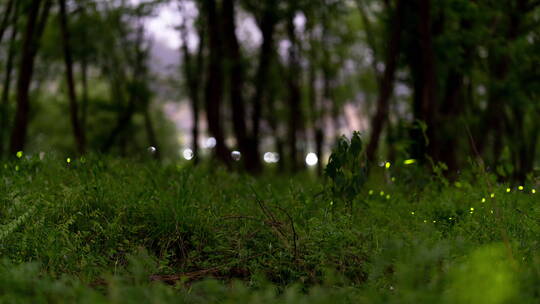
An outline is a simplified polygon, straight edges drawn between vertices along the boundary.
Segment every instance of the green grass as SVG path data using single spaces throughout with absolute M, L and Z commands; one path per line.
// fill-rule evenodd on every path
M 540 194 L 531 194 L 534 184 L 526 185 L 522 192 L 514 185 L 498 184 L 494 178 L 471 170 L 454 183 L 421 174 L 414 166 L 401 167 L 395 164 L 388 170 L 374 173 L 350 205 L 328 192 L 324 181 L 308 173 L 293 177 L 270 174 L 255 178 L 219 169 L 207 164 L 194 168 L 186 164 L 161 165 L 154 162 L 105 158 L 72 159 L 69 164 L 64 160 L 23 157 L 0 166 L 0 302 L 7 303 L 309 303 L 540 303 Z

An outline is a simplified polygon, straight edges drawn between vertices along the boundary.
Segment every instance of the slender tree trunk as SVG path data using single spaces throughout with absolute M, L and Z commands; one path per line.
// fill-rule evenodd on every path
M 48 16 L 52 4 L 50 0 L 33 0 L 29 7 L 27 22 L 23 38 L 23 44 L 20 59 L 20 65 L 17 83 L 17 106 L 13 130 L 11 136 L 10 151 L 12 155 L 24 149 L 26 138 L 29 119 L 30 103 L 29 91 L 33 75 L 35 59 L 39 46 L 39 42 L 41 38 Z
M 309 96 L 311 112 L 311 121 L 313 126 L 313 130 L 315 143 L 315 150 L 318 157 L 322 159 L 323 151 L 324 138 L 324 134 L 322 128 L 322 123 L 321 116 L 322 112 L 320 108 L 320 104 L 317 92 L 316 84 L 317 74 L 317 70 L 315 65 L 315 61 L 316 57 L 315 50 L 312 50 L 312 54 L 311 59 L 309 75 Z M 317 164 L 317 171 L 318 175 L 322 175 L 323 169 L 323 165 L 321 160 Z M 326 93 L 326 87 L 325 90 Z
M 299 165 L 298 134 L 301 128 L 302 116 L 300 103 L 301 95 L 299 84 L 300 74 L 298 42 L 296 37 L 294 20 L 295 12 L 292 8 L 287 21 L 287 32 L 291 45 L 289 49 L 289 65 L 288 86 L 289 94 L 288 98 L 289 108 L 288 131 L 288 147 L 290 168 L 293 172 L 298 171 Z
M 424 125 L 425 129 L 419 127 L 412 132 L 414 144 L 413 157 L 423 161 L 427 157 L 434 157 L 436 153 L 436 148 L 438 145 L 435 135 L 434 123 L 436 120 L 436 86 L 435 63 L 435 55 L 433 47 L 431 4 L 431 0 L 418 0 L 418 33 L 419 53 L 413 65 L 414 73 L 414 108 L 415 118 L 419 123 Z
M 3 40 L 3 37 L 6 30 L 9 26 L 9 22 L 13 9 L 18 5 L 16 4 L 14 5 L 15 0 L 8 0 L 8 2 L 2 20 L 0 24 L 0 44 Z M 16 24 L 13 25 L 16 26 Z
M 389 37 L 385 63 L 385 68 L 382 79 L 379 84 L 379 96 L 377 102 L 377 108 L 376 113 L 371 123 L 371 137 L 367 149 L 367 156 L 369 161 L 374 161 L 377 149 L 383 129 L 389 118 L 390 99 L 394 89 L 395 73 L 400 52 L 401 37 L 404 8 L 403 10 L 403 0 L 398 0 L 395 10 L 394 17 L 392 21 L 391 32 Z
M 206 39 L 205 34 L 204 25 L 198 27 L 199 44 L 197 54 L 195 65 L 194 64 L 193 59 L 188 47 L 188 34 L 184 16 L 184 20 L 180 27 L 180 34 L 182 41 L 182 45 L 183 71 L 191 104 L 192 114 L 192 126 L 191 130 L 192 140 L 192 149 L 194 157 L 193 161 L 196 165 L 199 161 L 199 147 L 198 143 L 199 135 L 199 122 L 201 95 L 200 88 L 200 84 L 203 78 L 204 70 L 204 54 Z M 180 11 L 184 12 L 184 8 L 181 2 L 179 6 Z
M 229 70 L 227 74 L 230 74 L 229 83 L 230 99 L 232 110 L 233 128 L 239 149 L 243 156 L 243 163 L 245 168 L 251 172 L 258 172 L 260 169 L 260 162 L 257 152 L 251 146 L 248 137 L 248 132 L 246 122 L 246 111 L 243 93 L 244 89 L 244 78 L 245 80 L 243 61 L 239 43 L 235 32 L 236 28 L 235 21 L 235 4 L 234 0 L 223 0 L 222 17 L 224 33 L 224 41 L 225 53 L 228 58 L 227 62 Z
M 5 136 L 8 132 L 9 121 L 8 117 L 9 105 L 9 96 L 11 88 L 13 67 L 14 62 L 16 55 L 15 53 L 16 49 L 16 45 L 18 30 L 17 24 L 19 15 L 16 6 L 13 20 L 10 41 L 6 66 L 1 100 L 0 133 L 0 159 L 5 153 Z
M 268 90 L 266 90 L 270 67 L 272 63 L 274 52 L 274 35 L 277 18 L 275 10 L 276 3 L 271 1 L 266 4 L 265 12 L 259 25 L 262 35 L 263 40 L 259 56 L 259 61 L 255 81 L 255 92 L 253 99 L 252 133 L 250 139 L 251 148 L 256 159 L 256 163 L 254 165 L 255 169 L 259 170 L 262 168 L 259 157 L 260 153 L 260 126 L 262 114 L 262 107 Z
M 79 118 L 79 108 L 75 86 L 73 67 L 73 61 L 70 43 L 70 35 L 68 25 L 68 19 L 66 5 L 66 0 L 59 0 L 60 12 L 60 24 L 62 36 L 62 41 L 64 56 L 68 94 L 70 109 L 70 114 L 72 129 L 78 152 L 82 155 L 85 153 L 85 132 L 81 125 L 81 122 Z
M 192 116 L 192 126 L 191 130 L 192 140 L 192 149 L 194 156 L 194 162 L 198 164 L 199 158 L 199 148 L 198 144 L 199 132 L 199 115 L 200 111 L 199 107 L 200 101 L 200 89 L 199 84 L 201 79 L 201 75 L 203 71 L 204 50 L 205 36 L 203 26 L 199 27 L 198 33 L 199 35 L 199 42 L 196 66 L 193 66 L 192 56 L 188 48 L 188 35 L 184 16 L 184 20 L 180 27 L 180 35 L 182 40 L 182 44 L 183 72 L 191 104 Z M 184 9 L 182 5 L 179 6 L 180 10 L 183 11 Z
M 216 4 L 216 0 L 204 0 L 203 5 L 205 15 L 208 26 L 209 42 L 209 62 L 207 68 L 207 79 L 205 91 L 205 107 L 208 126 L 210 133 L 216 140 L 216 157 L 225 164 L 230 166 L 230 161 L 229 150 L 225 143 L 225 138 L 222 125 L 222 116 L 221 109 L 223 94 L 223 71 L 221 59 L 221 53 L 223 49 L 222 45 L 220 29 L 220 23 L 218 17 Z
M 153 156 L 156 159 L 161 159 L 161 153 L 159 147 L 155 130 L 150 111 L 149 107 L 151 106 L 147 105 L 144 111 L 144 116 L 145 128 L 147 135 L 149 145 L 156 148 L 156 150 Z M 148 103 L 151 101 L 149 100 L 146 102 Z
M 81 127 L 84 133 L 86 134 L 87 127 L 88 107 L 89 98 L 88 95 L 88 64 L 86 58 L 83 58 L 81 64 L 82 86 L 82 99 L 81 120 L 80 118 L 81 123 Z

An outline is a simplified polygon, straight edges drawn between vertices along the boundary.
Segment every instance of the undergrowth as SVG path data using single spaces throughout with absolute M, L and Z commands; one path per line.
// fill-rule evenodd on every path
M 93 157 L 65 160 L 22 157 L 0 166 L 0 302 L 11 303 L 273 303 L 538 303 L 540 299 L 540 206 L 533 181 L 525 185 L 499 184 L 495 178 L 474 168 L 461 174 L 457 181 L 451 183 L 440 176 L 426 176 L 414 165 L 393 164 L 382 168 L 371 168 L 370 178 L 355 176 L 361 187 L 346 182 L 343 186 L 307 173 L 293 177 L 270 174 L 255 178 L 205 165 L 195 168 L 186 163 L 163 165 L 154 162 Z

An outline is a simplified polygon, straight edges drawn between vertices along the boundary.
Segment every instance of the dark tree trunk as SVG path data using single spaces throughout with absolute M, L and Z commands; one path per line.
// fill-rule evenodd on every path
M 455 135 L 455 125 L 459 115 L 463 113 L 466 104 L 466 100 L 465 74 L 471 69 L 473 56 L 473 51 L 475 46 L 471 43 L 462 40 L 461 45 L 463 52 L 459 65 L 451 66 L 446 79 L 444 95 L 440 108 L 438 109 L 439 117 L 438 125 L 440 129 L 438 138 L 439 146 L 437 149 L 437 160 L 446 164 L 448 168 L 446 175 L 451 178 L 456 178 L 459 166 L 458 153 L 460 146 L 460 141 L 461 137 Z M 468 18 L 463 17 L 460 22 L 460 27 L 461 31 L 466 32 L 470 31 L 472 26 L 471 22 Z
M 86 133 L 88 112 L 88 104 L 89 100 L 88 93 L 88 65 L 87 60 L 83 58 L 83 59 L 81 63 L 82 85 L 82 102 L 81 117 L 80 122 L 83 133 Z
M 189 51 L 187 42 L 188 40 L 188 35 L 185 23 L 180 26 L 180 33 L 182 40 L 182 52 L 184 75 L 191 104 L 192 114 L 192 126 L 191 130 L 192 140 L 192 149 L 194 157 L 193 161 L 196 165 L 199 161 L 199 147 L 198 142 L 199 134 L 200 96 L 200 84 L 202 79 L 204 62 L 204 52 L 206 39 L 205 35 L 204 26 L 200 26 L 198 30 L 199 39 L 199 43 L 195 65 L 194 65 L 192 56 Z M 179 10 L 183 11 L 182 5 Z
M 15 0 L 8 0 L 8 2 L 2 20 L 0 24 L 0 44 L 3 40 L 3 37 L 6 30 L 9 26 L 9 21 L 13 10 L 15 5 L 15 10 L 16 8 L 16 4 L 14 5 Z M 12 24 L 15 26 L 16 28 L 16 24 Z
M 155 152 L 153 153 L 153 157 L 156 159 L 161 159 L 161 151 L 160 151 L 154 126 L 149 108 L 150 108 L 149 104 L 148 103 L 144 111 L 144 118 L 145 128 L 149 145 L 156 148 Z M 149 103 L 151 101 L 149 100 L 145 102 Z
M 298 82 L 300 78 L 299 50 L 295 30 L 294 18 L 296 12 L 292 9 L 288 16 L 287 25 L 287 32 L 291 45 L 289 49 L 289 57 L 288 94 L 289 111 L 288 128 L 288 136 L 289 162 L 290 168 L 293 172 L 298 171 L 300 162 L 299 158 L 298 141 L 298 134 L 301 129 L 303 117 L 302 118 L 301 103 L 301 94 L 300 87 Z
M 205 0 L 203 3 L 203 8 L 208 26 L 209 44 L 209 62 L 207 68 L 207 79 L 205 91 L 205 107 L 208 126 L 210 133 L 217 141 L 216 148 L 216 157 L 228 166 L 231 160 L 229 154 L 229 150 L 225 143 L 225 138 L 222 125 L 222 116 L 221 109 L 223 94 L 223 69 L 221 59 L 223 49 L 221 37 L 220 24 L 218 17 L 216 4 L 216 0 Z
M 65 0 L 59 0 L 60 12 L 60 22 L 62 37 L 62 41 L 64 56 L 68 94 L 72 130 L 79 154 L 85 154 L 85 132 L 81 125 L 81 122 L 79 118 L 79 108 L 75 86 L 73 67 L 73 61 L 70 43 L 70 35 L 68 25 L 68 18 Z
M 371 123 L 371 137 L 367 149 L 367 157 L 370 162 L 374 161 L 377 149 L 384 126 L 389 118 L 390 99 L 394 89 L 395 73 L 400 52 L 403 15 L 404 9 L 403 10 L 402 0 L 398 0 L 396 6 L 389 37 L 385 63 L 385 68 L 382 79 L 379 84 L 379 96 L 377 102 L 377 108 L 376 113 Z
M 496 165 L 500 158 L 503 148 L 503 136 L 507 119 L 505 111 L 505 100 L 509 95 L 505 87 L 505 82 L 507 81 L 510 69 L 511 59 L 507 53 L 500 54 L 501 46 L 496 46 L 494 49 L 490 50 L 488 58 L 490 83 L 488 87 L 488 106 L 483 118 L 483 127 L 479 132 L 477 144 L 480 153 L 485 154 L 490 138 L 493 138 L 491 150 L 492 155 L 491 164 Z M 517 38 L 522 16 L 519 12 L 509 12 L 510 17 L 508 25 L 500 30 L 505 32 L 505 44 L 510 44 Z
M 259 157 L 260 153 L 260 127 L 262 112 L 262 108 L 266 94 L 266 89 L 269 71 L 273 59 L 274 51 L 274 33 L 277 20 L 275 2 L 269 1 L 265 10 L 262 19 L 259 24 L 263 40 L 259 56 L 259 61 L 255 81 L 255 92 L 253 99 L 252 133 L 250 139 L 251 148 L 256 159 L 256 163 L 254 166 L 258 170 L 262 169 Z
M 421 91 L 421 99 L 422 119 L 426 124 L 427 128 L 426 133 L 429 141 L 428 150 L 429 155 L 433 156 L 438 145 L 436 139 L 436 135 L 434 122 L 436 121 L 436 84 L 435 61 L 435 55 L 433 47 L 433 40 L 431 26 L 432 21 L 431 4 L 431 0 L 420 0 L 420 27 L 419 31 L 420 35 L 420 42 L 422 58 L 423 80 Z
M 23 38 L 23 42 L 20 60 L 20 67 L 18 71 L 17 90 L 17 106 L 13 130 L 11 136 L 10 151 L 13 156 L 17 151 L 23 151 L 25 143 L 29 119 L 30 105 L 30 87 L 33 75 L 35 59 L 39 47 L 39 43 L 45 26 L 47 21 L 49 12 L 52 4 L 50 0 L 33 0 L 29 7 L 27 22 Z
M 322 113 L 316 87 L 317 71 L 315 64 L 316 55 L 313 49 L 312 52 L 309 75 L 309 96 L 311 112 L 311 121 L 313 126 L 313 130 L 315 143 L 315 151 L 319 158 L 322 158 L 323 152 L 324 138 L 324 134 L 322 128 L 322 118 L 321 120 Z M 321 160 L 317 164 L 317 171 L 318 175 L 322 175 L 323 169 L 323 165 Z M 325 92 L 326 94 L 327 89 L 325 85 Z M 325 94 L 325 98 L 327 97 Z
M 11 34 L 7 60 L 6 65 L 1 101 L 0 126 L 0 157 L 4 156 L 5 150 L 5 136 L 8 132 L 9 126 L 8 115 L 9 107 L 9 96 L 11 88 L 13 67 L 14 62 L 16 55 L 15 53 L 16 49 L 16 42 L 18 33 L 18 29 L 17 24 L 19 15 L 16 7 L 12 22 L 13 26 L 11 32 Z
M 413 157 L 422 161 L 435 155 L 438 144 L 435 137 L 436 133 L 434 127 L 434 123 L 436 120 L 436 92 L 435 55 L 433 47 L 431 4 L 431 0 L 418 0 L 418 31 L 419 39 L 418 52 L 415 56 L 413 64 L 414 86 L 414 114 L 417 122 L 424 125 L 425 129 L 419 126 L 412 131 L 413 145 Z
M 238 40 L 235 32 L 236 28 L 235 21 L 235 4 L 234 0 L 223 0 L 222 16 L 225 41 L 225 53 L 228 57 L 229 71 L 230 76 L 229 80 L 230 100 L 232 109 L 233 127 L 234 132 L 239 149 L 243 156 L 243 163 L 245 168 L 251 172 L 258 172 L 261 168 L 258 152 L 252 147 L 248 138 L 248 133 L 246 123 L 246 111 L 243 93 L 244 89 L 244 69 L 242 56 Z

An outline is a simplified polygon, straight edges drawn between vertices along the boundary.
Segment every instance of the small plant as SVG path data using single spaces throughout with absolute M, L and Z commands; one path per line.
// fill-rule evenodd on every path
M 330 194 L 333 198 L 342 200 L 351 205 L 353 200 L 360 192 L 367 179 L 367 162 L 361 137 L 359 132 L 354 132 L 350 140 L 343 136 L 338 140 L 337 146 L 333 150 L 327 166 L 325 170 L 325 174 L 330 180 L 328 187 Z

